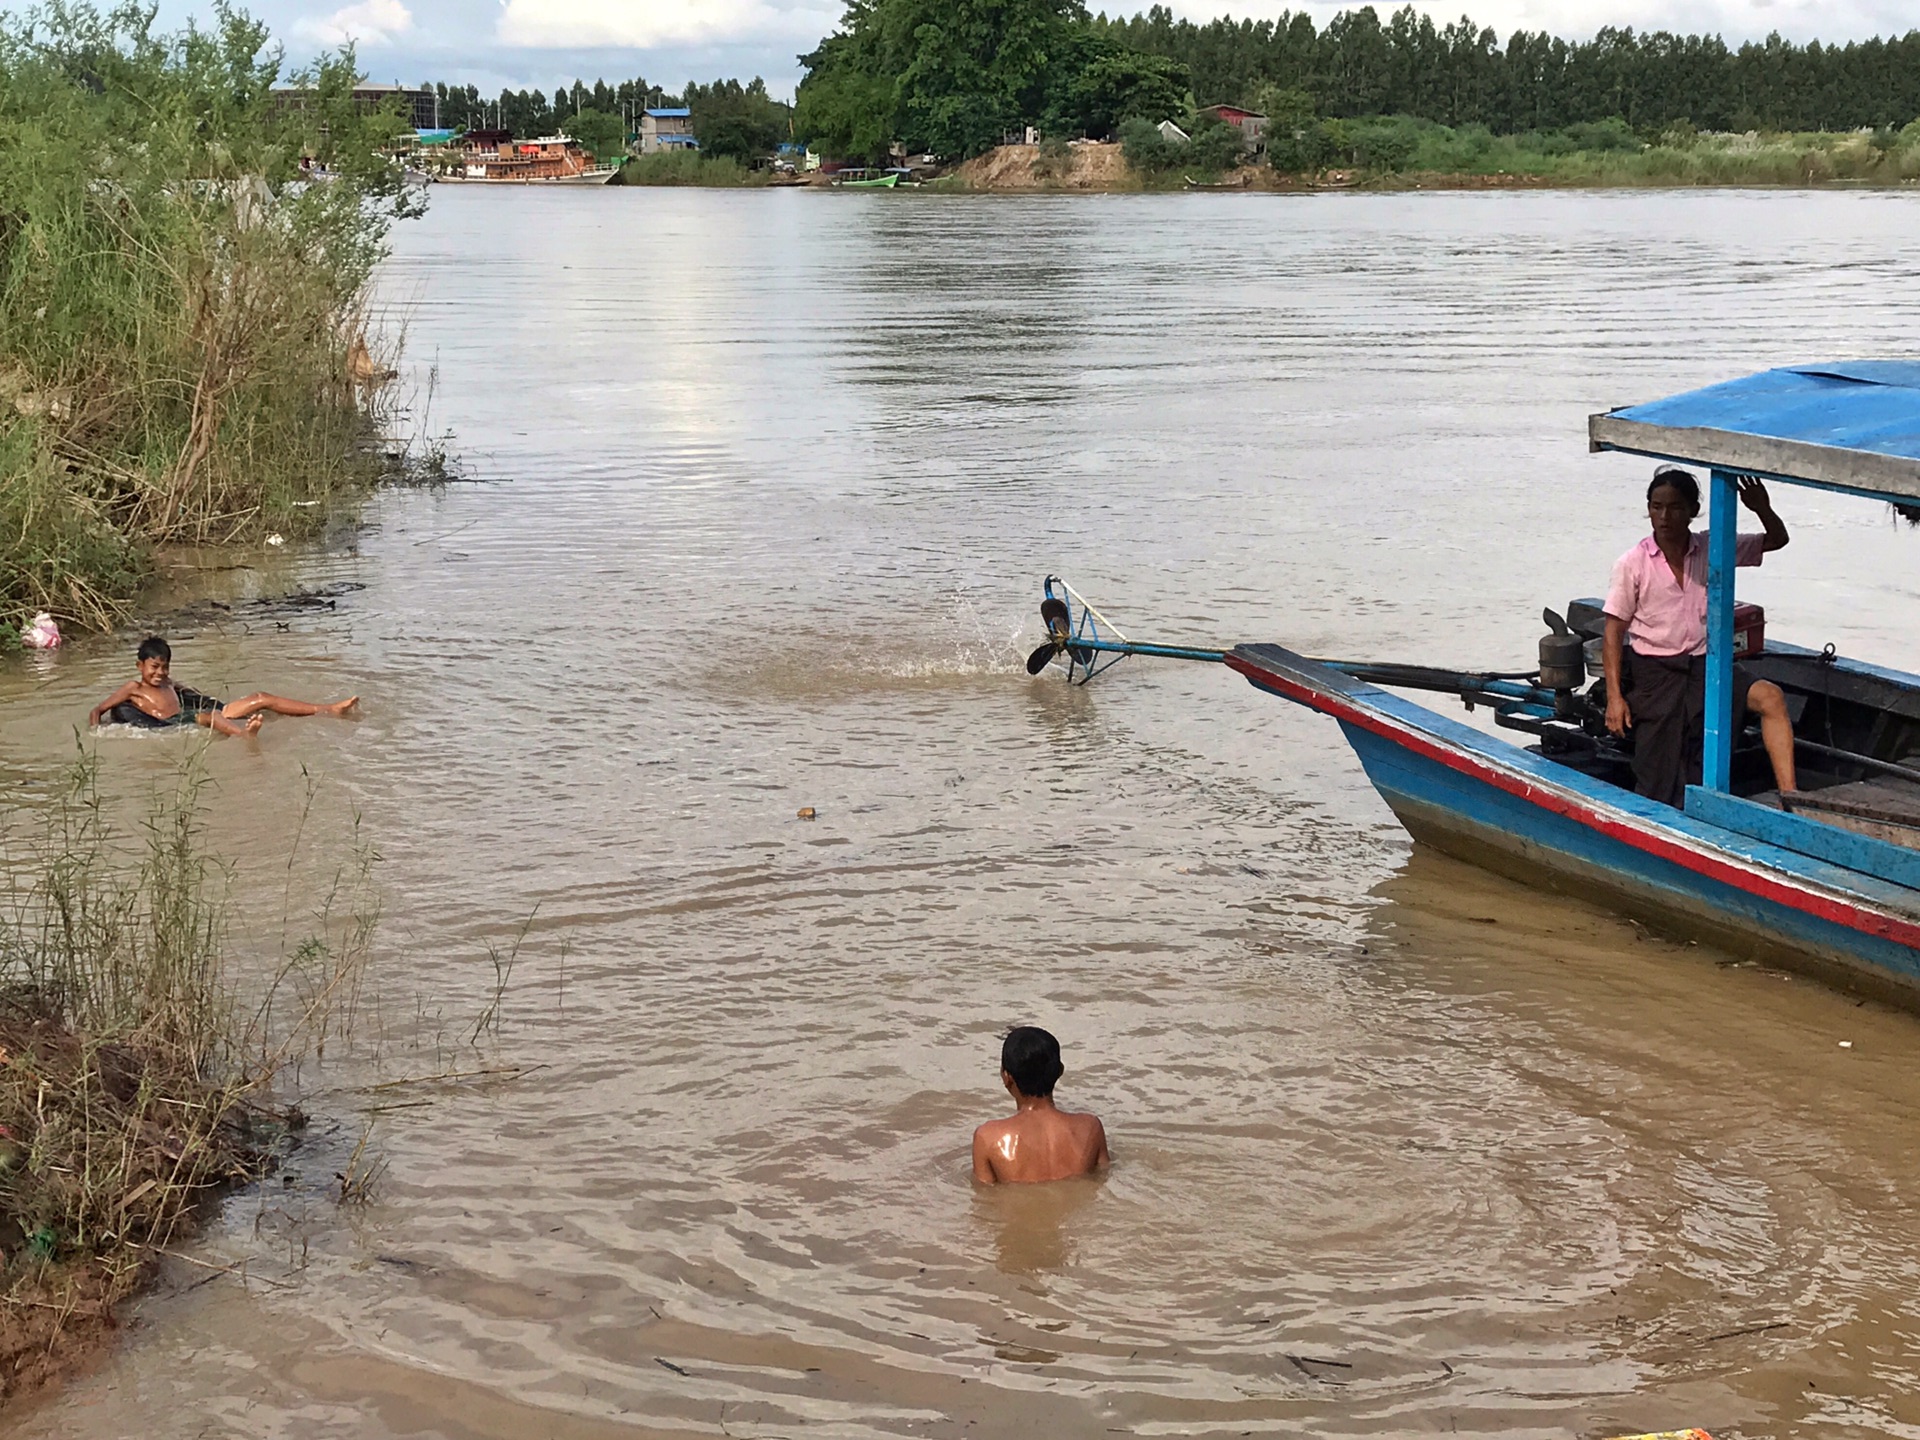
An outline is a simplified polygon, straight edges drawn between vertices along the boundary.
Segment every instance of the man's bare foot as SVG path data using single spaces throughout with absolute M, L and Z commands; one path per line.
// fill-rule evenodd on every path
M 264 718 L 262 714 L 256 713 L 243 722 L 242 729 L 249 735 L 257 734 L 263 725 Z
M 336 717 L 347 717 L 356 713 L 360 698 L 356 695 L 343 700 L 319 707 L 323 713 Z

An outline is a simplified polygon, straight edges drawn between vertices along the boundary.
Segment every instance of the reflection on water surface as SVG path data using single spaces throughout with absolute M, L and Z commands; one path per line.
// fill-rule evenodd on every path
M 285 725 L 213 750 L 215 820 L 245 903 L 278 897 L 267 857 L 307 767 L 378 839 L 387 902 L 384 969 L 358 1056 L 328 1059 L 325 1126 L 284 1187 L 238 1200 L 195 1258 L 248 1265 L 248 1284 L 185 1267 L 111 1366 L 21 1424 L 25 1436 L 441 1436 L 1608 1433 L 1698 1423 L 1723 1437 L 1916 1433 L 1914 1021 L 1644 935 L 1624 921 L 1413 850 L 1331 729 L 1213 669 L 1132 662 L 1086 691 L 1023 676 L 1041 574 L 1063 572 L 1135 634 L 1502 668 L 1531 653 L 1540 606 L 1594 591 L 1639 525 L 1639 466 L 1583 453 L 1585 414 L 1763 365 L 1910 349 L 1920 228 L 1904 194 L 1004 198 L 443 191 L 388 268 L 417 364 L 438 367 L 435 413 L 488 484 L 384 497 L 358 543 L 261 577 L 368 587 L 287 631 L 206 624 L 176 638 L 176 672 L 194 684 L 366 696 L 360 726 Z M 1913 538 L 1869 506 L 1794 496 L 1795 547 L 1753 581 L 1775 634 L 1914 666 Z M 1096 1184 L 976 1195 L 965 1175 L 970 1127 L 998 1109 L 997 1034 L 1019 1020 L 1048 1025 L 1067 1047 L 1063 1100 L 1104 1116 L 1117 1165 Z M 0 669 L 0 774 L 45 786 L 88 705 L 128 669 L 121 645 L 89 645 Z M 392 1166 L 375 1205 L 340 1212 L 322 1184 L 372 1107 Z M 169 749 L 102 743 L 104 767 L 132 792 L 171 763 Z M 505 1075 L 411 1087 L 402 1108 L 377 1106 L 376 1081 L 500 1068 Z M 476 1024 L 524 927 L 496 1036 Z

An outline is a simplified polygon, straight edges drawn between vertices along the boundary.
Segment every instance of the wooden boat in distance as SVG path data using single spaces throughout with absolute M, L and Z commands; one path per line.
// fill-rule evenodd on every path
M 1704 774 L 1678 810 L 1633 793 L 1629 744 L 1606 732 L 1604 680 L 1580 689 L 1591 673 L 1580 647 L 1604 626 L 1597 601 L 1575 601 L 1542 643 L 1539 669 L 1495 674 L 1311 658 L 1274 643 L 1219 650 L 1131 643 L 1062 582 L 1049 578 L 1042 614 L 1051 638 L 1028 661 L 1032 674 L 1064 658 L 1069 680 L 1089 678 L 1131 653 L 1223 662 L 1260 690 L 1334 718 L 1381 797 L 1416 840 L 1533 885 L 1585 894 L 1673 932 L 1920 1009 L 1920 676 L 1767 638 L 1742 664 L 1784 690 L 1795 727 L 1799 793 L 1777 795 L 1758 735 L 1736 727 L 1731 714 L 1738 475 L 1907 506 L 1920 502 L 1920 362 L 1862 361 L 1789 367 L 1590 418 L 1589 445 L 1710 470 L 1707 689 Z M 1407 689 L 1447 693 L 1490 710 L 1496 726 L 1531 738 L 1525 745 L 1460 723 L 1395 692 Z
M 847 188 L 880 189 L 891 189 L 898 185 L 900 177 L 896 171 L 877 174 L 864 170 L 855 171 L 843 170 L 833 183 L 837 186 Z
M 599 166 L 577 140 L 559 134 L 520 141 L 504 131 L 469 131 L 453 163 L 441 169 L 436 177 L 440 183 L 567 185 L 606 184 L 617 171 L 614 167 Z
M 585 186 L 609 184 L 618 172 L 617 167 L 595 167 L 568 174 L 540 176 L 528 175 L 503 175 L 493 176 L 446 172 L 429 175 L 425 183 L 504 186 Z

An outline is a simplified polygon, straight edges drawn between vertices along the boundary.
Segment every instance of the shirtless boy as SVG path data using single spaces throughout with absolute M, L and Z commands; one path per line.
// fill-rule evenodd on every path
M 1001 1080 L 1018 1107 L 1013 1117 L 980 1125 L 972 1140 L 973 1179 L 984 1184 L 1047 1182 L 1091 1173 L 1110 1164 L 1104 1128 L 1097 1116 L 1058 1110 L 1051 1096 L 1063 1069 L 1057 1039 L 1044 1029 L 1022 1026 L 1009 1031 L 1003 1042 Z
M 230 703 L 221 702 L 169 680 L 171 650 L 164 638 L 149 636 L 137 650 L 138 678 L 125 684 L 92 710 L 88 721 L 90 729 L 103 721 L 151 729 L 198 723 L 224 735 L 256 734 L 263 722 L 263 712 L 294 716 L 349 715 L 357 706 L 358 696 L 327 704 L 315 704 L 259 692 Z

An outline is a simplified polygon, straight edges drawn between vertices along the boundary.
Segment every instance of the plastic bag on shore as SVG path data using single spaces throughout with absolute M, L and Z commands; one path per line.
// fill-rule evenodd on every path
M 21 631 L 21 643 L 28 649 L 49 649 L 58 648 L 62 642 L 61 634 L 52 616 L 44 611 L 33 616 L 31 622 Z

